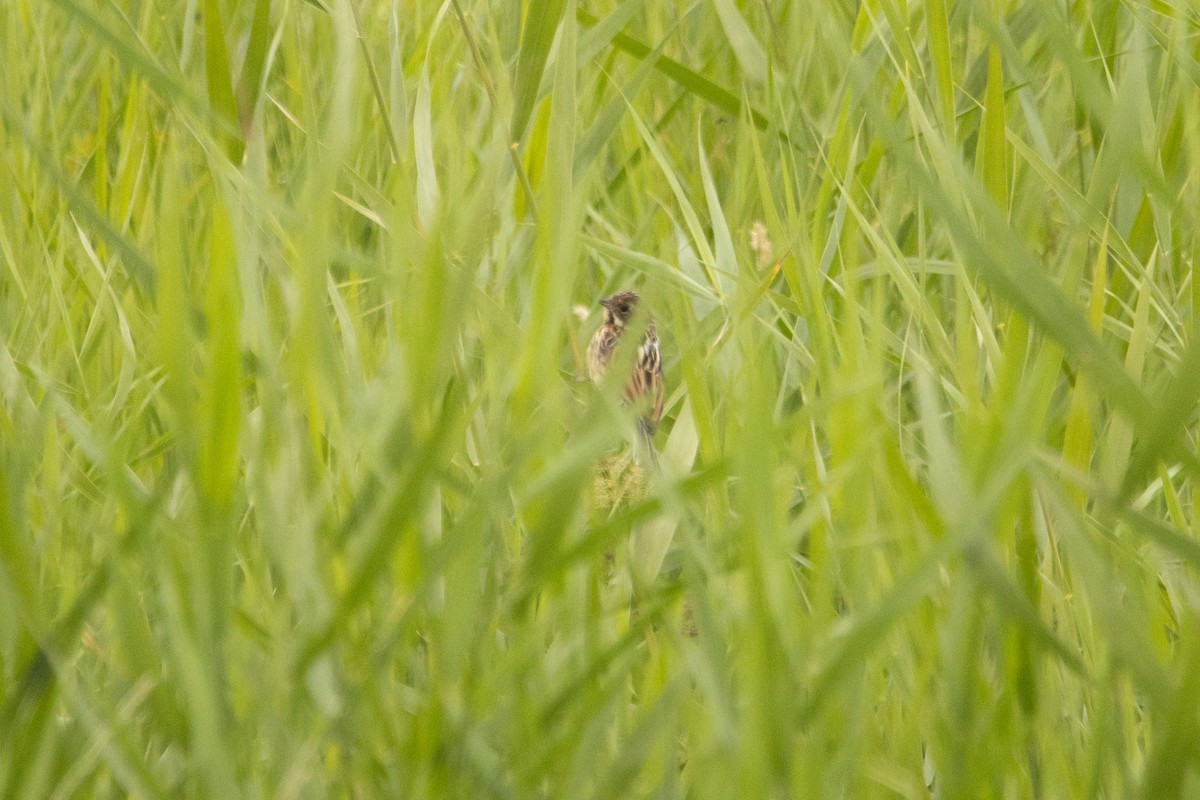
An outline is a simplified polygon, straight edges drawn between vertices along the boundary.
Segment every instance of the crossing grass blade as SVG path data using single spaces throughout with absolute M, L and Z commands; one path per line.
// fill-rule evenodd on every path
M 171 98 L 172 102 L 195 110 L 200 107 L 194 89 L 162 65 L 153 53 L 149 53 L 136 39 L 115 30 L 98 16 L 74 0 L 51 0 L 55 5 L 79 23 L 89 36 L 111 48 L 123 65 L 146 80 L 161 97 Z
M 731 116 L 740 116 L 743 112 L 743 104 L 735 94 L 709 77 L 673 58 L 665 57 L 656 61 L 656 69 L 680 85 L 689 93 L 701 98 Z M 612 37 L 613 46 L 640 60 L 644 59 L 654 50 L 638 38 L 619 32 Z M 769 123 L 768 118 L 757 109 L 751 108 L 747 112 L 758 127 L 766 127 Z M 590 26 L 597 24 L 597 19 L 586 10 L 579 8 L 576 12 L 577 19 L 584 24 Z

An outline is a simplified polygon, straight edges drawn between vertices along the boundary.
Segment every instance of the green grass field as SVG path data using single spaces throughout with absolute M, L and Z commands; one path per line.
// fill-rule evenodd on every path
M 1200 796 L 1200 540 L 1195 514 L 1200 289 L 1192 275 L 1200 244 L 1200 9 L 1181 0 L 791 0 L 524 0 L 7 0 L 0 7 L 0 798 L 29 798 L 1192 798 Z M 578 378 L 603 295 L 636 287 L 654 310 L 667 359 L 661 473 L 627 465 L 633 413 Z

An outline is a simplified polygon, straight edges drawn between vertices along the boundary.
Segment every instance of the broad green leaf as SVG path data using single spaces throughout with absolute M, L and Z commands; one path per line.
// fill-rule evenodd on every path
M 631 564 L 638 585 L 649 585 L 658 575 L 680 522 L 678 512 L 668 511 L 634 527 L 630 538 Z M 686 474 L 692 467 L 698 448 L 698 437 L 690 402 L 685 400 L 672 429 L 660 458 L 666 470 L 664 476 L 674 474 Z
M 241 306 L 238 284 L 238 263 L 232 223 L 222 201 L 219 197 L 213 204 L 209 243 L 210 247 L 205 305 L 209 342 L 205 375 L 202 385 L 200 414 L 197 419 L 205 431 L 199 447 L 198 477 L 204 502 L 215 512 L 226 512 L 231 506 L 238 474 L 241 426 Z
M 522 140 L 536 101 L 546 63 L 566 5 L 566 0 L 531 0 L 525 12 L 513 89 L 514 103 L 510 133 L 510 141 L 516 143 Z

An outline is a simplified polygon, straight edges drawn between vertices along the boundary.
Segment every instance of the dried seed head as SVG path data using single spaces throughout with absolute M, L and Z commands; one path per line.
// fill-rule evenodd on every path
M 774 262 L 774 254 L 768 231 L 763 221 L 755 221 L 750 230 L 750 246 L 756 257 L 758 267 L 766 267 Z

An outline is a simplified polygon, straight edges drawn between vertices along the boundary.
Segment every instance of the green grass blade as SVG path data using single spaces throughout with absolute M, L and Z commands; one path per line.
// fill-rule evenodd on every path
M 244 61 L 237 83 L 236 93 L 241 121 L 245 128 L 259 103 L 263 86 L 263 79 L 270 50 L 272 36 L 271 21 L 271 0 L 257 0 L 254 7 L 254 14 Z
M 566 5 L 565 0 L 533 0 L 525 13 L 513 89 L 514 102 L 510 132 L 511 142 L 520 142 L 524 136 L 537 98 L 547 60 Z
M 656 63 L 656 69 L 680 85 L 688 92 L 703 99 L 733 117 L 740 117 L 744 111 L 742 103 L 736 95 L 680 62 L 669 57 L 662 57 Z M 623 33 L 613 35 L 613 45 L 641 61 L 652 52 L 652 48 L 635 38 Z M 766 129 L 769 125 L 767 117 L 755 108 L 746 110 L 755 126 Z M 576 17 L 579 22 L 590 27 L 597 24 L 597 19 L 585 10 L 577 8 Z
M 231 505 L 239 471 L 238 458 L 241 421 L 241 371 L 240 302 L 237 278 L 237 257 L 231 221 L 222 201 L 218 198 L 212 207 L 212 226 L 208 239 L 210 248 L 205 310 L 210 346 L 201 396 L 200 415 L 205 432 L 200 444 L 198 474 L 202 497 L 207 507 L 218 514 L 226 513 Z
M 768 68 L 766 54 L 743 16 L 732 0 L 714 0 L 713 4 L 728 41 L 747 80 L 754 84 L 760 84 L 766 81 Z
M 156 280 L 155 267 L 133 242 L 123 235 L 79 185 L 65 174 L 54 158 L 22 118 L 6 105 L 0 103 L 0 115 L 10 127 L 15 130 L 37 162 L 39 167 L 54 183 L 76 213 L 113 248 L 121 254 L 124 267 L 143 291 L 153 295 Z
M 209 101 L 217 117 L 225 121 L 227 129 L 224 139 L 227 154 L 232 162 L 240 163 L 244 145 L 240 136 L 233 132 L 242 130 L 234 90 L 234 78 L 225 40 L 225 26 L 222 19 L 219 0 L 205 0 L 204 12 L 205 50 L 205 71 Z
M 944 136 L 949 141 L 956 140 L 955 89 L 955 75 L 950 44 L 946 0 L 930 0 L 926 6 L 926 22 L 931 62 L 934 73 L 937 92 L 937 105 Z
M 980 138 L 977 159 L 982 165 L 983 183 L 1001 209 L 1008 209 L 1008 182 L 1005 133 L 1006 121 L 1004 79 L 1000 48 L 994 44 L 990 49 L 985 106 L 983 116 L 983 134 Z
M 168 72 L 153 55 L 146 52 L 136 41 L 132 42 L 104 24 L 101 19 L 74 0 L 50 0 L 57 6 L 76 20 L 87 32 L 107 45 L 127 68 L 143 76 L 161 97 L 172 98 L 195 110 L 200 109 L 200 104 L 190 88 L 179 77 Z

